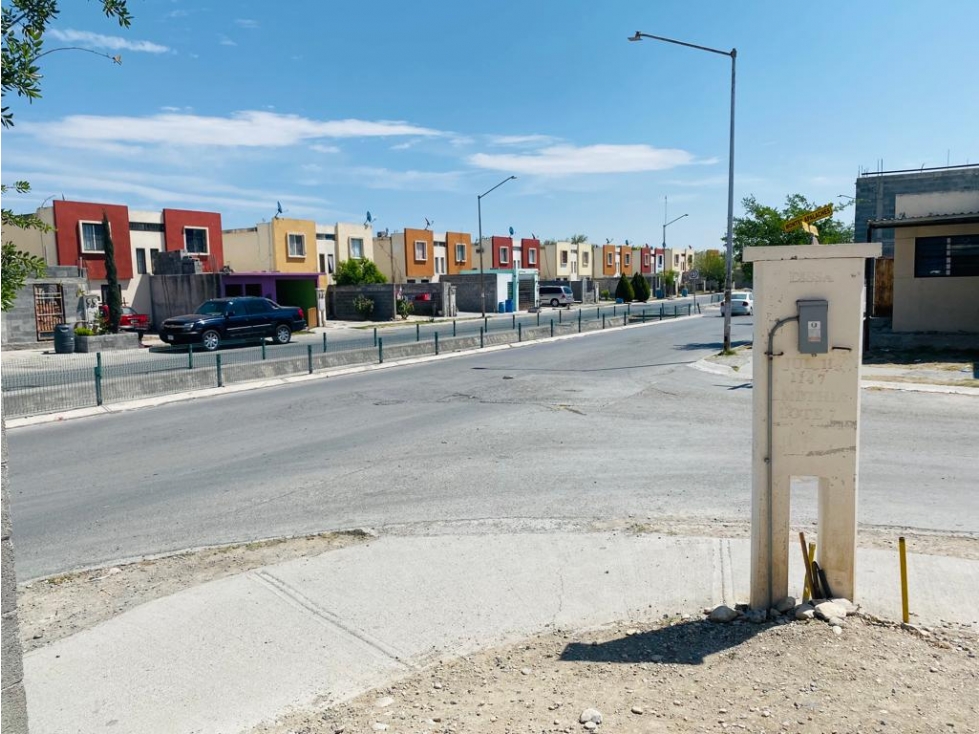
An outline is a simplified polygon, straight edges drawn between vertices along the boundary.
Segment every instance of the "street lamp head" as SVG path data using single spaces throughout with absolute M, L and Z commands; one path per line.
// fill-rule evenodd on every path
M 640 31 L 637 31 L 634 36 L 630 36 L 627 40 L 631 42 L 641 41 L 642 39 L 642 35 Z

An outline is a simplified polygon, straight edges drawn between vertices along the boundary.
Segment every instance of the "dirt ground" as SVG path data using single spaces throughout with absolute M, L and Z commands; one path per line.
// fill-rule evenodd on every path
M 979 724 L 979 663 L 976 658 L 976 635 L 957 628 L 922 630 L 849 616 L 839 635 L 824 622 L 748 623 L 717 624 L 697 619 L 664 620 L 647 626 L 615 626 L 584 633 L 561 631 L 436 665 L 391 685 L 329 708 L 299 712 L 254 730 L 252 734 L 333 734 L 363 732 L 463 734 L 467 732 L 497 734 L 588 731 L 580 717 L 589 708 L 601 713 L 597 732 L 796 732 L 808 734 L 890 732 L 930 734 L 976 732 Z
M 839 634 L 822 621 L 751 624 L 744 620 L 722 625 L 704 621 L 700 610 L 690 610 L 684 617 L 612 626 L 590 631 L 557 631 L 470 656 L 439 662 L 390 686 L 364 694 L 355 700 L 302 709 L 254 730 L 251 734 L 332 734 L 381 731 L 442 734 L 588 731 L 578 718 L 585 709 L 596 708 L 603 717 L 597 731 L 632 732 L 928 732 L 977 732 L 979 724 L 979 637 L 974 630 L 949 624 L 939 628 L 908 628 L 859 616 L 848 616 Z M 25 652 L 86 629 L 140 604 L 195 585 L 254 568 L 370 541 L 376 534 L 360 530 L 205 549 L 27 582 L 19 587 L 19 615 Z M 581 525 L 580 531 L 747 537 L 747 522 L 695 523 L 678 518 L 626 519 Z M 925 534 L 909 530 L 860 528 L 860 546 L 892 547 L 902 532 L 913 551 L 979 559 L 979 538 Z

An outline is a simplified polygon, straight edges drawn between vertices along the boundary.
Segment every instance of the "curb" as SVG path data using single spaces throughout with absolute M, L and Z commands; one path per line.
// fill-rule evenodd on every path
M 605 329 L 485 347 L 402 359 L 340 368 L 307 374 L 301 374 L 269 379 L 244 382 L 230 385 L 122 402 L 106 405 L 11 419 L 6 422 L 7 429 L 13 429 L 82 418 L 123 412 L 173 403 L 228 395 L 262 389 L 362 373 L 471 355 L 475 353 L 486 353 L 584 337 L 622 330 L 647 327 L 703 317 L 701 313 L 671 318 L 667 321 L 654 321 L 611 327 Z
M 939 394 L 962 395 L 974 397 L 979 397 L 979 388 L 966 386 L 948 385 L 940 385 L 925 383 L 893 382 L 863 379 L 861 383 L 861 389 L 872 389 Z M 753 381 L 753 377 L 742 374 L 728 366 L 711 362 L 708 358 L 704 358 L 690 365 L 690 366 L 703 372 L 733 378 L 739 378 L 749 382 Z

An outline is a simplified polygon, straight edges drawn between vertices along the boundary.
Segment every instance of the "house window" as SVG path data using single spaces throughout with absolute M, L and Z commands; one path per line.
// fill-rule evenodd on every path
M 306 253 L 305 244 L 305 238 L 304 234 L 288 233 L 288 257 L 297 258 L 304 258 Z
M 208 251 L 208 232 L 206 228 L 190 227 L 185 227 L 184 232 L 184 248 L 188 253 L 206 254 Z
M 674 266 L 677 267 L 679 266 L 679 261 L 680 263 L 679 256 L 680 255 L 675 255 L 674 258 Z
M 414 258 L 416 262 L 422 262 L 427 261 L 427 242 L 423 241 L 414 241 Z
M 465 243 L 457 243 L 455 246 L 455 259 L 457 263 L 465 263 L 467 260 L 467 251 Z
M 568 251 L 561 251 L 560 256 L 560 265 L 565 268 L 568 264 Z
M 333 274 L 335 271 L 335 262 L 333 253 L 328 253 L 326 257 L 327 257 L 327 265 L 326 272 Z
M 583 267 L 588 267 L 589 265 L 589 254 L 586 250 L 582 254 L 582 263 Z
M 657 255 L 657 268 L 658 270 L 662 270 L 664 266 L 663 257 L 662 255 Z
M 966 234 L 966 235 L 919 237 L 915 239 L 914 277 L 918 278 L 933 277 L 979 277 L 979 234 Z
M 509 248 L 507 247 L 501 246 L 499 252 L 499 260 L 501 264 L 509 264 Z
M 437 256 L 435 259 L 435 274 L 444 274 L 446 271 L 445 257 Z
M 149 268 L 149 272 L 152 274 L 157 256 L 159 253 L 159 248 L 150 248 L 149 255 L 150 253 Z
M 138 248 L 135 250 L 136 258 L 136 266 L 137 274 L 147 274 L 146 250 L 143 248 Z
M 326 256 L 322 253 L 318 255 L 319 267 L 319 272 L 323 273 L 327 273 L 326 266 Z
M 613 256 L 612 252 L 607 254 L 606 262 L 607 266 L 611 267 L 613 264 Z
M 100 253 L 104 252 L 104 229 L 102 223 L 92 222 L 80 222 L 80 230 L 83 253 Z
M 363 259 L 364 256 L 363 251 L 363 238 L 349 238 L 350 257 L 353 259 Z
M 643 265 L 647 268 L 650 264 L 650 257 L 648 253 L 644 253 L 643 258 Z
M 137 231 L 162 233 L 166 230 L 162 223 L 136 222 L 130 222 L 129 227 L 130 231 Z
M 626 267 L 630 266 L 631 262 L 631 255 L 627 253 L 625 254 L 624 255 L 624 264 Z
M 527 253 L 528 263 L 530 265 L 536 265 L 537 261 L 537 252 L 536 248 L 529 248 Z

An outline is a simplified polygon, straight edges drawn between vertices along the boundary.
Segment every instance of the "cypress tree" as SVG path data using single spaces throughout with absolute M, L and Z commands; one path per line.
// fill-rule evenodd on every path
M 113 243 L 107 213 L 103 212 L 103 248 L 105 259 L 106 279 L 107 283 L 108 331 L 113 334 L 118 333 L 121 316 L 121 290 L 119 284 Z

